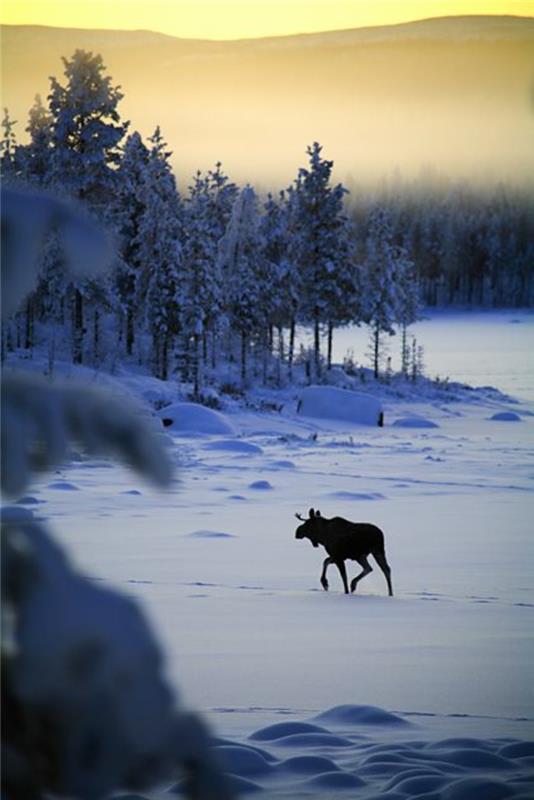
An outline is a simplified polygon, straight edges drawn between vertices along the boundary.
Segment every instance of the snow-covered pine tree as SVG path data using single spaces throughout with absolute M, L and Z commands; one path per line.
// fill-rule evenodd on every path
M 399 290 L 396 280 L 398 265 L 388 215 L 382 207 L 376 207 L 370 212 L 365 249 L 365 258 L 363 266 L 363 294 L 365 306 L 365 320 L 371 330 L 372 361 L 375 379 L 379 376 L 381 349 L 382 342 L 381 337 L 382 333 L 394 334 L 394 325 L 398 318 Z
M 16 136 L 14 128 L 18 121 L 11 119 L 8 109 L 4 107 L 4 114 L 1 124 L 3 134 L 0 143 L 0 170 L 2 179 L 4 182 L 18 177 L 18 148 Z
M 126 141 L 120 166 L 117 173 L 117 191 L 114 202 L 113 215 L 120 242 L 120 260 L 116 271 L 115 286 L 118 297 L 118 302 L 125 325 L 124 337 L 127 355 L 132 355 L 135 339 L 135 324 L 148 284 L 149 263 L 143 261 L 141 257 L 142 241 L 140 237 L 141 221 L 146 210 L 146 195 L 145 191 L 146 173 L 150 155 L 149 151 L 138 132 L 133 132 Z
M 36 187 L 46 187 L 51 181 L 51 160 L 52 152 L 51 148 L 52 136 L 52 116 L 42 102 L 40 95 L 36 95 L 34 103 L 29 112 L 27 125 L 25 129 L 29 137 L 28 143 L 19 147 L 19 157 L 23 180 Z
M 138 238 L 139 242 L 138 261 L 149 268 L 146 292 L 146 315 L 153 342 L 153 374 L 163 380 L 168 380 L 170 355 L 174 338 L 179 330 L 181 279 L 181 248 L 179 240 L 179 225 L 180 201 L 174 175 L 169 162 L 170 153 L 158 127 L 150 139 L 151 147 L 142 188 L 146 206 L 140 218 Z
M 112 86 L 110 77 L 105 75 L 105 67 L 101 56 L 78 49 L 70 59 L 63 58 L 65 81 L 63 86 L 55 77 L 51 77 L 51 88 L 48 96 L 50 113 L 52 117 L 51 136 L 52 153 L 51 166 L 52 182 L 70 196 L 86 203 L 102 222 L 106 222 L 110 205 L 110 198 L 114 196 L 117 186 L 117 167 L 120 161 L 119 145 L 129 125 L 121 122 L 117 106 L 123 96 L 119 87 Z M 77 282 L 71 288 L 73 335 L 73 363 L 81 363 L 83 358 L 84 317 L 83 284 Z
M 301 295 L 299 305 L 299 314 L 303 323 L 313 325 L 314 335 L 314 361 L 315 379 L 320 378 L 320 326 L 336 319 L 336 303 L 339 297 L 338 271 L 342 263 L 347 259 L 346 218 L 343 207 L 343 198 L 346 191 L 340 183 L 333 188 L 330 183 L 333 162 L 321 158 L 322 146 L 317 142 L 306 149 L 309 157 L 309 169 L 301 168 L 293 188 L 292 255 L 299 269 L 301 280 Z
M 269 272 L 270 297 L 271 311 L 268 323 L 276 328 L 278 340 L 277 383 L 281 384 L 281 368 L 285 358 L 284 328 L 289 328 L 291 337 L 291 330 L 294 338 L 294 322 L 298 300 L 298 274 L 289 254 L 289 244 L 290 216 L 288 195 L 282 190 L 276 200 L 270 193 L 263 207 L 264 211 L 260 225 L 260 230 L 263 242 L 263 250 Z
M 266 302 L 269 289 L 266 279 L 266 262 L 262 247 L 259 226 L 258 200 L 253 188 L 247 184 L 235 201 L 230 221 L 219 247 L 219 263 L 222 271 L 225 289 L 225 305 L 227 309 L 231 328 L 239 333 L 241 345 L 241 379 L 244 384 L 247 379 L 247 357 L 250 341 L 253 335 L 265 329 L 269 315 L 269 309 Z
M 213 213 L 215 200 L 210 191 L 211 178 L 198 172 L 195 177 L 184 205 L 182 248 L 182 278 L 181 295 L 182 299 L 181 318 L 184 347 L 184 373 L 188 379 L 192 376 L 195 397 L 199 396 L 201 387 L 202 367 L 206 355 L 204 343 L 209 332 L 215 330 L 222 310 L 222 279 L 220 266 L 217 255 L 220 228 L 217 215 Z
M 421 306 L 419 283 L 414 262 L 410 258 L 405 245 L 397 245 L 394 253 L 395 263 L 396 283 L 398 288 L 396 321 L 401 329 L 401 372 L 407 378 L 409 370 L 410 352 L 408 341 L 408 327 L 420 318 Z

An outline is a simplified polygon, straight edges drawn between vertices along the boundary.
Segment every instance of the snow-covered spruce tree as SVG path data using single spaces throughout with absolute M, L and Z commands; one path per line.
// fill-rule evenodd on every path
M 214 169 L 208 171 L 207 175 L 211 225 L 210 240 L 215 243 L 216 253 L 215 262 L 218 258 L 218 247 L 229 223 L 235 201 L 239 193 L 239 187 L 223 172 L 221 162 L 217 162 Z M 210 359 L 212 369 L 216 367 L 220 336 L 223 327 L 228 323 L 224 314 L 218 315 L 209 322 L 209 330 L 207 325 L 202 337 L 203 343 L 203 361 L 208 362 L 208 338 L 210 341 Z M 218 269 L 214 261 L 214 270 Z
M 28 143 L 19 147 L 19 158 L 24 181 L 36 187 L 46 187 L 52 180 L 51 160 L 52 152 L 52 116 L 42 102 L 40 95 L 36 95 L 34 103 L 29 112 L 27 125 L 25 129 L 29 137 Z
M 239 333 L 241 346 L 241 379 L 244 385 L 247 379 L 247 356 L 251 338 L 265 329 L 269 315 L 269 309 L 266 305 L 269 288 L 266 279 L 266 262 L 261 243 L 257 197 L 252 187 L 246 185 L 235 201 L 229 224 L 219 246 L 219 263 L 223 275 L 226 307 L 231 328 Z
M 18 148 L 16 136 L 14 129 L 17 122 L 11 119 L 8 109 L 4 107 L 4 115 L 1 122 L 2 130 L 2 137 L 0 141 L 0 170 L 2 181 L 8 181 L 15 180 L 18 176 Z
M 276 200 L 270 193 L 263 207 L 264 211 L 259 228 L 263 243 L 263 250 L 269 273 L 269 282 L 271 295 L 269 325 L 276 328 L 278 340 L 277 383 L 281 385 L 281 369 L 286 357 L 284 338 L 284 329 L 288 328 L 294 344 L 294 323 L 298 301 L 298 280 L 295 264 L 290 257 L 289 244 L 290 218 L 289 197 L 283 190 Z
M 152 337 L 153 354 L 152 363 L 153 375 L 163 380 L 168 380 L 170 356 L 174 339 L 179 331 L 181 279 L 181 246 L 179 240 L 179 225 L 180 201 L 173 172 L 169 163 L 170 153 L 158 127 L 149 141 L 151 146 L 142 189 L 146 208 L 140 218 L 138 235 L 139 241 L 138 257 L 141 264 L 148 267 L 146 291 L 144 286 L 140 286 L 142 295 L 146 298 L 146 317 Z
M 104 74 L 105 68 L 101 56 L 77 49 L 70 59 L 63 58 L 65 83 L 61 84 L 55 77 L 51 77 L 51 88 L 48 97 L 50 113 L 52 117 L 51 137 L 52 155 L 51 161 L 52 183 L 61 187 L 66 194 L 87 204 L 101 221 L 106 221 L 110 202 L 117 188 L 116 169 L 120 160 L 119 145 L 127 130 L 128 123 L 121 123 L 117 107 L 123 96 L 119 87 L 112 86 L 110 77 Z M 81 363 L 83 359 L 84 319 L 84 284 L 73 284 L 71 288 L 73 347 L 73 363 Z
M 314 363 L 315 379 L 320 378 L 320 329 L 322 324 L 335 323 L 338 317 L 338 304 L 342 290 L 339 278 L 341 268 L 346 262 L 348 254 L 347 221 L 343 207 L 343 200 L 346 190 L 340 183 L 333 188 L 330 183 L 333 162 L 321 158 L 322 146 L 316 142 L 306 149 L 309 157 L 309 169 L 301 168 L 294 186 L 291 250 L 300 274 L 301 284 L 301 296 L 299 304 L 299 316 L 303 323 L 313 325 L 314 337 Z
M 122 317 L 125 324 L 124 338 L 127 355 L 132 355 L 135 339 L 135 324 L 140 315 L 139 310 L 144 302 L 144 291 L 148 285 L 148 274 L 151 266 L 141 258 L 142 250 L 141 223 L 146 210 L 147 195 L 145 189 L 150 153 L 138 132 L 134 132 L 126 139 L 122 159 L 117 174 L 117 191 L 113 204 L 113 213 L 114 223 L 119 239 L 120 257 L 115 276 L 115 285 Z
M 421 310 L 421 305 L 419 283 L 414 262 L 409 257 L 407 249 L 402 245 L 396 245 L 394 256 L 396 266 L 395 273 L 395 278 L 398 290 L 397 303 L 396 322 L 401 328 L 401 371 L 404 376 L 408 377 L 410 358 L 410 347 L 408 341 L 408 327 L 420 318 Z
M 387 213 L 380 207 L 376 207 L 370 214 L 366 239 L 362 278 L 363 295 L 365 306 L 364 317 L 371 330 L 372 361 L 375 379 L 379 376 L 382 338 L 382 333 L 394 335 L 394 325 L 398 318 L 399 298 L 399 287 L 397 283 L 398 262 L 396 249 L 392 239 L 392 233 Z
M 181 285 L 181 324 L 183 339 L 184 376 L 187 381 L 192 378 L 194 398 L 199 398 L 202 379 L 202 366 L 206 356 L 204 343 L 209 332 L 215 330 L 222 311 L 223 303 L 223 293 L 221 269 L 217 254 L 220 230 L 219 221 L 213 212 L 215 199 L 210 191 L 211 178 L 198 172 L 189 190 L 189 195 L 184 203 L 181 263 L 182 268 Z

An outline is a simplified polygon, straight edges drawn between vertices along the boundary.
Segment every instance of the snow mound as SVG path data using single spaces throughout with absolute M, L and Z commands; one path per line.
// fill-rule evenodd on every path
M 318 775 L 308 781 L 308 785 L 314 787 L 329 790 L 349 789 L 362 787 L 366 784 L 361 778 L 346 772 L 336 771 Z
M 48 484 L 47 488 L 56 490 L 67 491 L 79 491 L 79 487 L 67 481 L 56 481 Z
M 334 707 L 318 715 L 314 719 L 322 722 L 339 725 L 409 725 L 408 722 L 399 716 L 378 707 L 367 705 L 353 705 L 347 704 Z
M 393 426 L 398 427 L 420 429 L 439 428 L 438 424 L 432 421 L 422 417 L 404 417 L 398 419 L 393 422 Z
M 443 776 L 435 775 L 427 775 L 407 778 L 399 782 L 396 786 L 397 790 L 409 796 L 416 796 L 439 790 L 447 779 Z
M 453 751 L 449 753 L 440 753 L 441 760 L 463 767 L 479 769 L 488 769 L 492 771 L 496 770 L 509 769 L 513 768 L 513 763 L 508 759 L 479 748 L 472 748 Z
M 492 421 L 510 421 L 517 422 L 521 421 L 521 417 L 517 413 L 509 411 L 505 411 L 503 412 L 498 412 L 492 415 L 489 419 Z
M 464 778 L 451 784 L 443 789 L 438 796 L 444 800 L 501 800 L 508 797 L 515 792 L 508 786 L 500 781 L 482 778 Z
M 345 747 L 352 747 L 354 743 L 346 738 L 334 735 L 327 732 L 323 733 L 305 732 L 307 733 L 298 733 L 279 738 L 275 742 L 276 746 L 289 747 L 298 747 L 302 748 L 313 747 L 330 747 L 334 748 Z
M 252 443 L 240 440 L 225 439 L 212 442 L 205 445 L 205 449 L 228 452 L 232 452 L 240 454 L 262 454 L 263 452 L 261 447 Z
M 355 501 L 376 500 L 385 499 L 384 495 L 378 492 L 359 493 L 341 490 L 328 494 L 327 496 L 335 499 Z
M 255 490 L 265 491 L 272 490 L 273 486 L 266 480 L 260 480 L 252 482 L 248 487 Z
M 378 425 L 382 410 L 382 406 L 379 400 L 369 395 L 344 389 L 326 386 L 311 386 L 302 390 L 300 399 L 297 408 L 297 412 L 304 416 L 349 422 L 354 424 L 373 425 Z
M 499 755 L 509 758 L 534 757 L 534 741 L 532 742 L 524 741 L 526 742 L 513 742 L 502 747 L 499 751 Z
M 314 775 L 333 772 L 341 769 L 331 760 L 321 756 L 313 756 L 295 756 L 287 759 L 280 765 L 279 769 L 298 775 Z
M 234 534 L 223 532 L 208 530 L 199 530 L 191 532 L 187 535 L 194 538 L 209 539 L 235 538 Z
M 217 747 L 217 752 L 223 765 L 227 771 L 232 773 L 241 777 L 247 777 L 260 775 L 264 775 L 272 770 L 271 764 L 259 753 L 249 748 L 238 745 L 224 745 Z
M 286 722 L 277 723 L 255 731 L 249 738 L 258 741 L 268 741 L 294 734 L 307 733 L 327 733 L 326 729 L 322 727 L 308 723 L 295 721 L 288 721 Z
M 177 402 L 156 412 L 165 428 L 174 432 L 196 433 L 212 435 L 235 435 L 236 431 L 228 419 L 222 414 L 199 404 L 182 402 Z
M 46 503 L 47 501 L 36 498 L 32 496 L 25 496 L 16 501 L 18 505 L 36 505 Z

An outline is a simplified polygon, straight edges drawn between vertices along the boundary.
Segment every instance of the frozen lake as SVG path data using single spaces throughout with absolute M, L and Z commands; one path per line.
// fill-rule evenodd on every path
M 534 400 L 534 314 L 531 310 L 445 311 L 425 310 L 425 319 L 412 326 L 410 332 L 424 348 L 424 360 L 428 377 L 448 377 L 452 381 L 462 381 L 474 386 L 491 385 L 520 399 Z M 356 361 L 367 366 L 369 362 L 366 356 L 369 339 L 368 329 L 364 326 L 338 330 L 334 335 L 333 361 L 341 362 L 349 349 L 353 348 Z M 400 362 L 400 336 L 389 337 L 385 336 L 394 369 L 398 369 Z

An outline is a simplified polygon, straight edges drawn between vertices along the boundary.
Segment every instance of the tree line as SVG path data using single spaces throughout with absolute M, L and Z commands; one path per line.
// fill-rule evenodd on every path
M 150 366 L 154 375 L 165 380 L 175 374 L 193 385 L 194 396 L 200 396 L 204 382 L 228 361 L 238 364 L 242 384 L 249 382 L 252 370 L 266 382 L 292 380 L 296 359 L 296 330 L 303 326 L 313 330 L 313 348 L 306 357 L 309 380 L 320 380 L 332 363 L 332 338 L 338 326 L 363 323 L 370 326 L 373 374 L 378 378 L 383 362 L 382 336 L 401 330 L 402 372 L 409 374 L 411 349 L 407 329 L 420 315 L 421 299 L 434 304 L 457 302 L 530 304 L 534 298 L 531 224 L 522 204 L 503 189 L 482 203 L 466 189 L 447 194 L 429 192 L 421 199 L 416 192 L 387 188 L 373 195 L 357 193 L 350 203 L 345 186 L 332 183 L 333 162 L 325 159 L 317 141 L 307 148 L 307 162 L 287 189 L 260 198 L 252 186 L 238 187 L 223 171 L 221 164 L 194 176 L 186 191 L 179 192 L 170 161 L 171 154 L 159 128 L 146 140 L 121 119 L 118 108 L 123 95 L 106 74 L 101 56 L 80 50 L 64 60 L 64 81 L 52 78 L 46 105 L 37 97 L 27 122 L 28 143 L 18 144 L 9 112 L 5 111 L 0 155 L 3 181 L 23 184 L 77 200 L 114 236 L 115 268 L 104 281 L 74 279 L 63 270 L 62 243 L 55 233 L 47 238 L 38 287 L 13 319 L 3 321 L 3 350 L 34 347 L 37 325 L 48 346 L 51 365 L 57 348 L 68 346 L 73 363 L 97 365 L 105 360 L 130 358 Z

